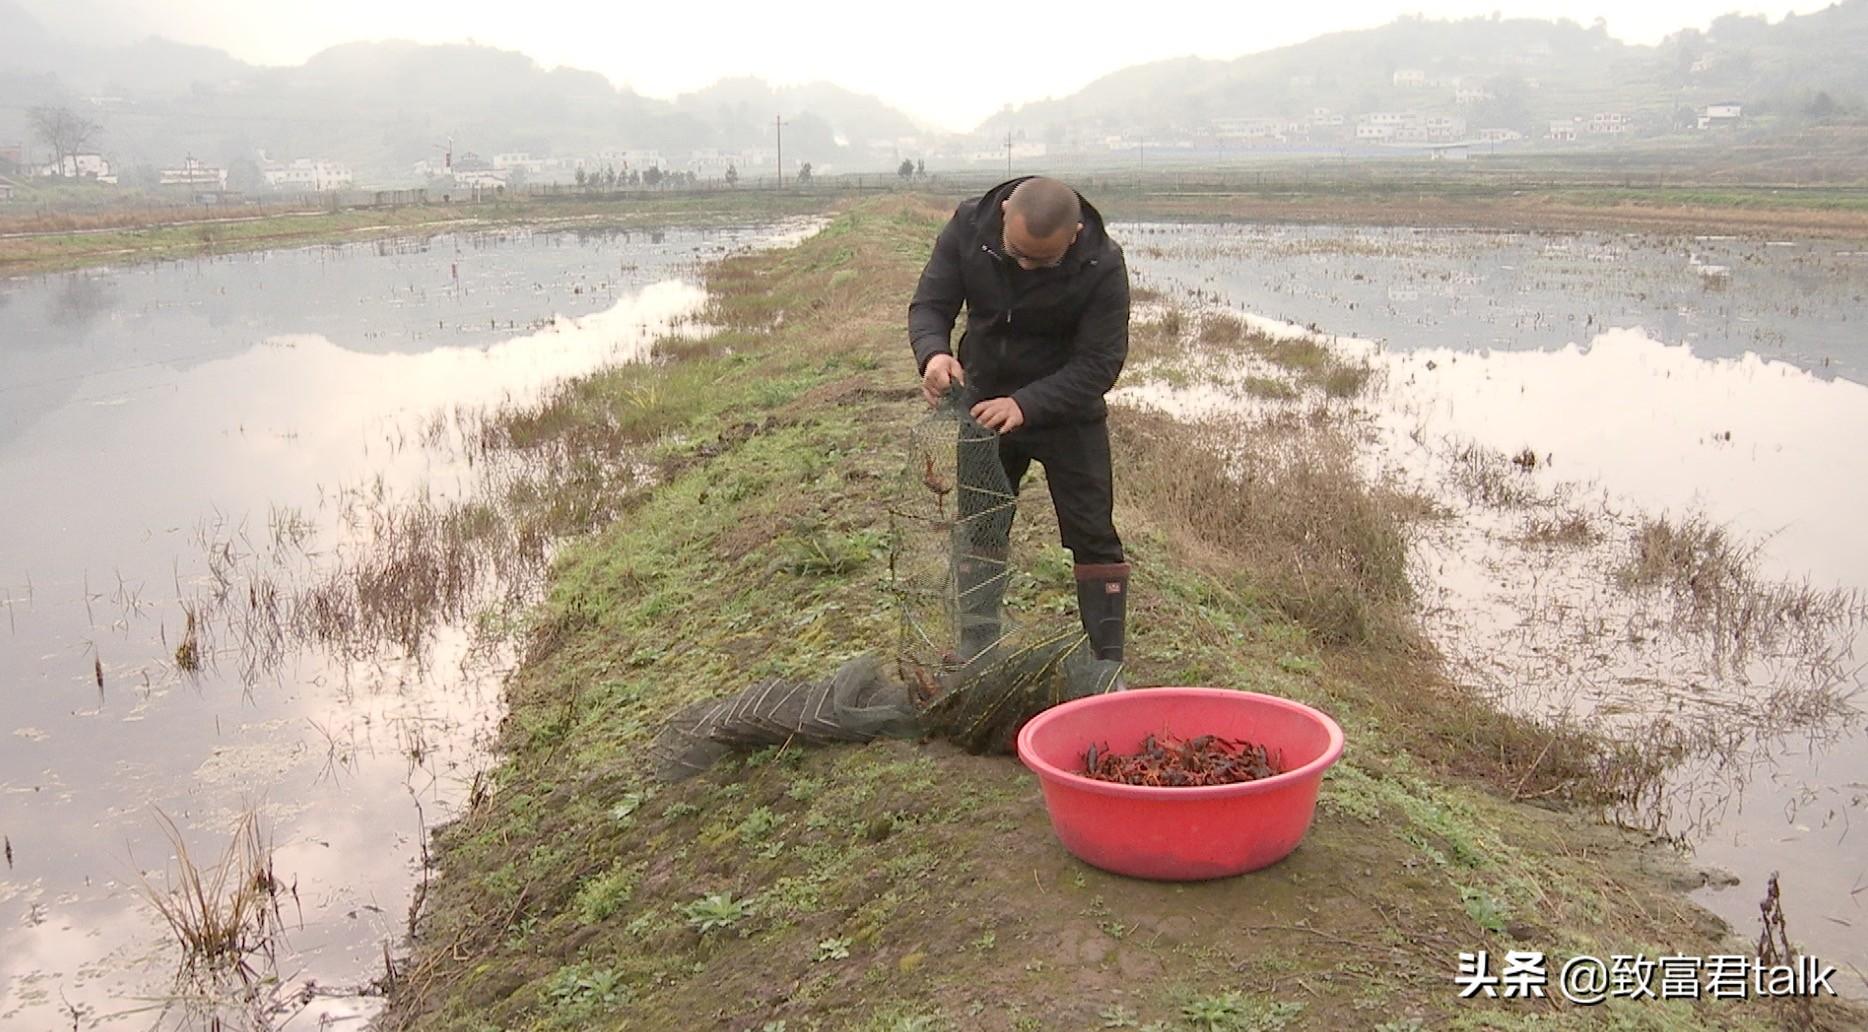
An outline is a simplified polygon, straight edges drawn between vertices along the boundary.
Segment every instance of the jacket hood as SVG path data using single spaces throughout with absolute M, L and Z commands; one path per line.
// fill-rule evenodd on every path
M 1036 176 L 1022 176 L 1002 183 L 985 192 L 975 203 L 974 223 L 977 228 L 976 245 L 985 245 L 997 253 L 1001 246 L 1004 222 L 1004 215 L 1001 205 L 1018 185 Z M 1114 244 L 1107 235 L 1103 218 L 1098 210 L 1078 192 L 1081 209 L 1082 230 L 1070 250 L 1071 260 L 1075 265 L 1101 258 Z

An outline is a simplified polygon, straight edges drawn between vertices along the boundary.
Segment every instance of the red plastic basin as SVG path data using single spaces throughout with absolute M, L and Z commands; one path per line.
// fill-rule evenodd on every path
M 1027 721 L 1017 737 L 1018 756 L 1039 778 L 1053 828 L 1066 849 L 1089 864 L 1114 872 L 1148 879 L 1183 881 L 1231 876 L 1273 864 L 1295 849 L 1310 826 L 1323 773 L 1340 757 L 1345 742 L 1339 726 L 1327 715 L 1297 702 L 1261 694 L 1206 687 L 1158 687 L 1091 696 L 1059 705 Z M 1237 785 L 1190 787 L 1140 787 L 1102 781 L 1083 776 L 1085 750 L 1092 744 L 1125 754 L 1137 751 L 1146 735 L 1167 733 L 1183 739 L 1210 733 L 1263 745 L 1282 762 L 1283 774 Z

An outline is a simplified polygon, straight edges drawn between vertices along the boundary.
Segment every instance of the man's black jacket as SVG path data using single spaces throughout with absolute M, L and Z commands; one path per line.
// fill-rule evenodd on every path
M 962 202 L 939 236 L 909 308 L 909 332 L 919 372 L 935 354 L 950 353 L 950 333 L 964 301 L 968 313 L 959 352 L 971 398 L 1013 397 L 1031 427 L 1098 420 L 1107 413 L 1103 396 L 1114 384 L 1127 355 L 1130 297 L 1126 266 L 1121 248 L 1107 236 L 1101 215 L 1086 201 L 1082 203 L 1082 229 L 1057 269 L 1022 271 L 1003 251 L 1004 216 L 1000 205 L 1023 178 L 1000 184 L 981 197 Z

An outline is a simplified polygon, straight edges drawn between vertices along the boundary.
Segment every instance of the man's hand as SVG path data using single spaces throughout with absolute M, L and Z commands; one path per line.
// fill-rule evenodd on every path
M 1006 433 L 1017 429 L 1025 423 L 1024 414 L 1016 401 L 1009 397 L 1001 397 L 980 402 L 971 408 L 971 416 L 982 425 L 999 433 Z
M 935 354 L 927 363 L 922 376 L 922 391 L 927 404 L 933 408 L 947 392 L 953 383 L 965 384 L 964 372 L 959 361 L 950 354 Z

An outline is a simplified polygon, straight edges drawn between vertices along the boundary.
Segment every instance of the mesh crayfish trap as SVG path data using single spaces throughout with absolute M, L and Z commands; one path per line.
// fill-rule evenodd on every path
M 1110 690 L 1118 679 L 1120 663 L 1095 659 L 1087 638 L 1079 629 L 1022 631 L 1005 611 L 1005 593 L 1013 571 L 1011 539 L 1017 496 L 1001 461 L 998 435 L 969 416 L 956 393 L 910 431 L 906 469 L 890 504 L 890 587 L 902 614 L 896 664 L 919 709 L 923 728 L 974 752 L 1011 752 L 1018 727 L 1033 714 L 1069 699 Z
M 694 703 L 676 714 L 662 730 L 652 750 L 659 775 L 673 781 L 699 773 L 732 752 L 782 744 L 815 744 L 928 734 L 946 738 L 972 752 L 1012 752 L 1017 729 L 1031 716 L 1064 701 L 1113 689 L 1121 663 L 1096 659 L 1082 630 L 1022 633 L 1003 610 L 1011 570 L 1011 531 L 1017 498 L 1000 460 L 997 434 L 973 420 L 953 397 L 910 430 L 906 461 L 887 505 L 890 519 L 889 590 L 902 618 L 893 664 L 873 652 L 856 657 L 819 681 L 769 678 L 733 696 Z

